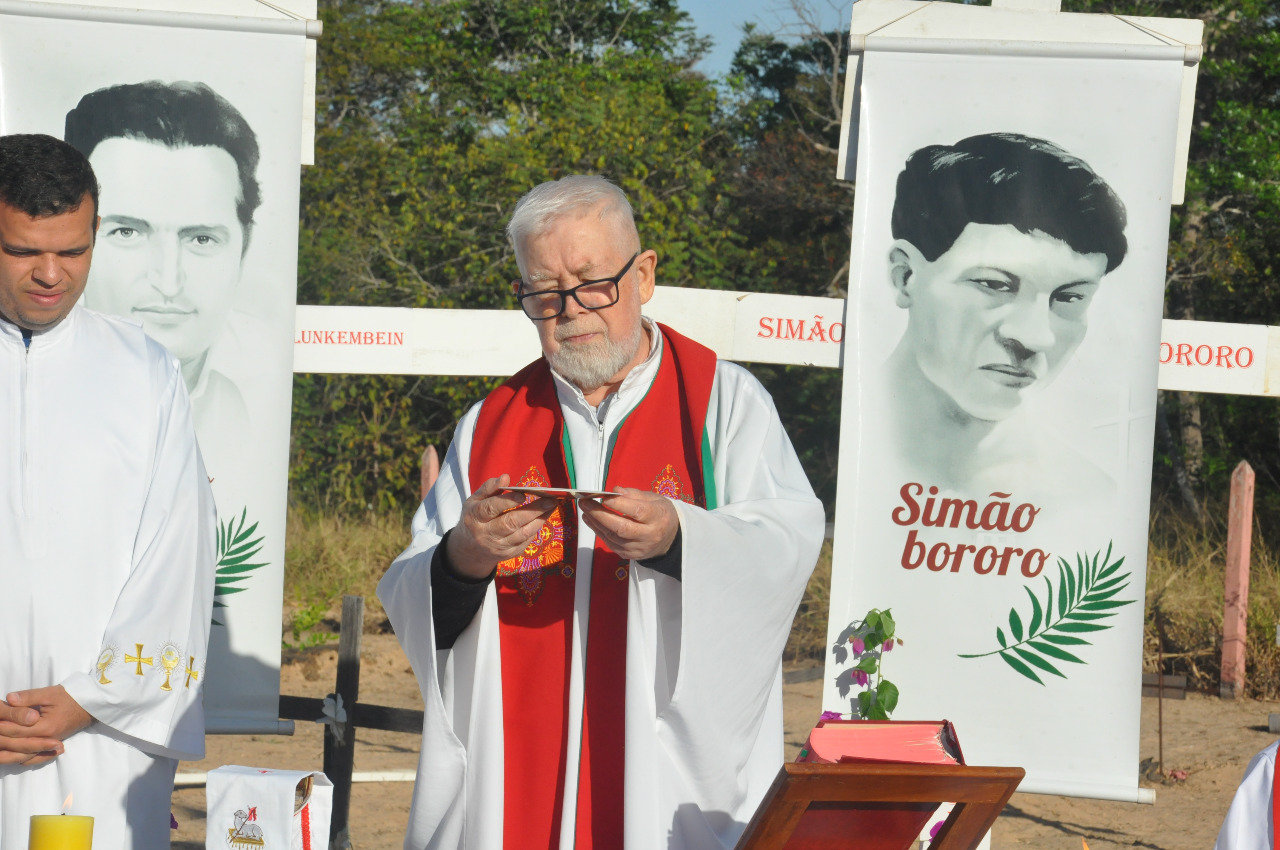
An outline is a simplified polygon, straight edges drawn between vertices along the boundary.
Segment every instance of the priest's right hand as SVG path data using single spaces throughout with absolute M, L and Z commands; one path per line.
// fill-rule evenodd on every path
M 510 476 L 504 474 L 486 481 L 463 503 L 460 520 L 447 538 L 446 551 L 450 567 L 458 574 L 471 579 L 481 579 L 492 573 L 498 562 L 519 555 L 540 531 L 545 521 L 554 511 L 558 503 L 554 498 L 542 497 L 526 503 L 524 494 L 503 492 L 510 484 Z
M 34 766 L 52 760 L 63 753 L 65 747 L 59 739 L 45 737 L 30 737 L 29 727 L 35 725 L 41 718 L 40 712 L 34 708 L 10 706 L 7 702 L 0 700 L 0 765 L 11 764 Z

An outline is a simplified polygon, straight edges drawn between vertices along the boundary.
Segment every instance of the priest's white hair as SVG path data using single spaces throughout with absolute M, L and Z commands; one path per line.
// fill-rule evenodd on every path
M 555 181 L 545 182 L 533 188 L 519 200 L 507 226 L 506 232 L 522 274 L 524 270 L 521 248 L 524 241 L 547 231 L 556 219 L 568 215 L 581 215 L 597 209 L 600 221 L 613 221 L 619 228 L 620 234 L 632 236 L 634 247 L 639 248 L 639 238 L 631 205 L 625 193 L 616 185 L 605 178 L 595 175 L 570 175 Z

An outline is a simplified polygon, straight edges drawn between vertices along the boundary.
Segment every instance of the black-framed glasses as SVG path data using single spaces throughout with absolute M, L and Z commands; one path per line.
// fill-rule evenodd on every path
M 614 305 L 619 299 L 619 283 L 631 269 L 638 256 L 638 252 L 629 259 L 620 272 L 613 277 L 586 281 L 567 290 L 551 289 L 520 293 L 518 298 L 525 315 L 536 321 L 548 320 L 563 314 L 568 297 L 572 296 L 584 310 L 598 310 Z M 522 280 L 521 289 L 526 287 Z

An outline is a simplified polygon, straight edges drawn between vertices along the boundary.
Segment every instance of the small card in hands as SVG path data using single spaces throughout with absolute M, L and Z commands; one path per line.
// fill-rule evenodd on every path
M 597 499 L 602 497 L 622 495 L 615 492 L 567 488 L 547 487 L 526 487 L 515 486 L 503 488 L 503 492 L 531 495 L 537 497 L 547 497 L 574 500 L 585 498 Z

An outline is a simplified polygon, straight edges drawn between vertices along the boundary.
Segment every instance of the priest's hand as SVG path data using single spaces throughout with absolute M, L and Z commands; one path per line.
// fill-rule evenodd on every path
M 525 495 L 503 491 L 510 483 L 510 475 L 486 480 L 463 504 L 460 520 L 448 536 L 446 553 L 452 570 L 463 576 L 478 579 L 488 576 L 498 562 L 518 555 L 539 532 L 545 521 L 555 511 L 557 500 L 549 498 L 539 498 L 525 505 Z
M 63 740 L 92 723 L 92 718 L 60 685 L 49 687 L 10 693 L 0 705 L 0 764 L 21 764 L 32 766 L 52 760 L 63 752 Z
M 579 501 L 583 522 L 604 540 L 612 551 L 621 557 L 630 560 L 642 560 L 660 557 L 668 552 L 676 536 L 679 526 L 678 514 L 670 499 L 652 492 L 630 488 L 616 488 L 621 495 Z

